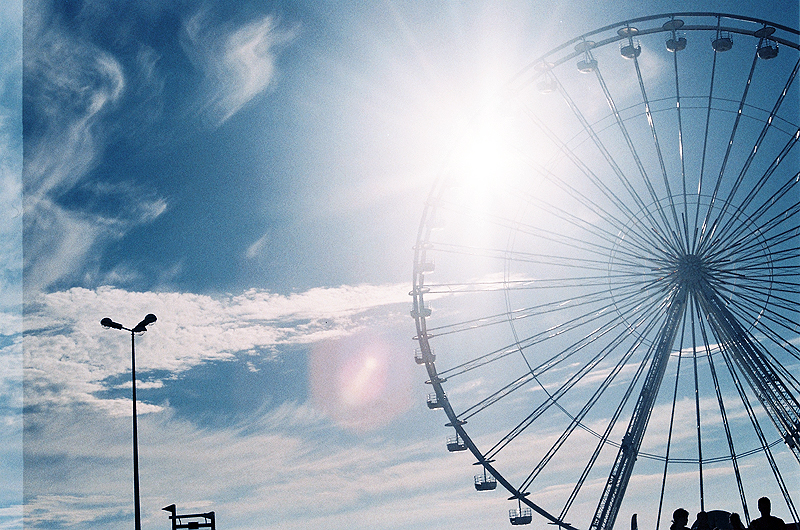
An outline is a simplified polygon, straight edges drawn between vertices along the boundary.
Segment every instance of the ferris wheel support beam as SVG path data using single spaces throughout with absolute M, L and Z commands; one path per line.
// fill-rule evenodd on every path
M 620 448 L 591 524 L 590 530 L 604 530 L 613 528 L 620 507 L 641 445 L 670 356 L 687 304 L 687 288 L 683 285 L 679 285 L 667 310 L 667 316 L 659 332 L 652 361 L 641 390 L 626 433 L 622 440 Z
M 705 285 L 701 286 L 703 293 L 702 297 L 710 318 L 710 323 L 720 337 L 730 349 L 733 361 L 745 377 L 765 411 L 796 459 L 800 462 L 800 403 L 783 382 L 758 347 L 752 340 L 736 318 L 709 286 Z

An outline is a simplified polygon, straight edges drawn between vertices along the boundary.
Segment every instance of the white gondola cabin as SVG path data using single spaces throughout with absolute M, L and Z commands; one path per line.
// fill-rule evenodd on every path
M 414 353 L 414 356 L 416 364 L 424 364 L 427 362 L 435 362 L 436 357 L 432 349 L 427 353 L 422 351 L 421 349 L 417 348 Z
M 436 393 L 429 393 L 427 397 L 427 405 L 429 409 L 437 409 L 443 406 Z
M 519 509 L 509 509 L 509 520 L 512 525 L 526 525 L 532 523 L 532 512 L 530 508 L 524 508 L 520 507 Z
M 447 438 L 447 447 L 448 451 L 453 452 L 465 451 L 467 448 L 463 440 L 456 434 L 455 436 L 451 436 Z
M 497 485 L 497 481 L 495 477 L 490 474 L 486 474 L 485 469 L 483 474 L 479 474 L 474 476 L 474 486 L 477 491 L 485 491 L 492 490 L 496 489 Z

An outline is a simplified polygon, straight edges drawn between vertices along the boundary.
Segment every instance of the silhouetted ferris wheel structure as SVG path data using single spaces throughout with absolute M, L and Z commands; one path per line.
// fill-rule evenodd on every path
M 530 524 L 535 513 L 560 528 L 610 529 L 619 515 L 651 518 L 646 527 L 658 529 L 678 505 L 697 511 L 717 508 L 740 512 L 748 525 L 756 497 L 770 495 L 776 508 L 796 522 L 800 471 L 800 194 L 798 30 L 759 19 L 716 13 L 678 13 L 639 18 L 610 25 L 565 42 L 525 67 L 466 132 L 426 202 L 415 248 L 412 315 L 416 321 L 417 362 L 425 366 L 431 388 L 427 406 L 446 412 L 449 451 L 470 451 L 479 467 L 474 484 L 478 491 L 492 491 L 499 482 L 512 496 L 511 524 Z

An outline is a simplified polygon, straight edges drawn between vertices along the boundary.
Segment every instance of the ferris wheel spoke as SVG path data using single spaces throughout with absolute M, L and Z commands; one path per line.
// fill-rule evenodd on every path
M 598 258 L 602 255 L 599 251 L 591 253 L 597 257 L 593 258 L 582 256 L 573 256 L 554 254 L 517 252 L 492 248 L 473 246 L 437 244 L 431 248 L 437 252 L 444 254 L 449 254 L 473 257 L 480 257 L 493 259 L 499 262 L 510 261 L 521 263 L 529 263 L 555 265 L 562 267 L 577 267 L 584 270 L 595 270 L 602 271 L 606 270 L 607 262 Z
M 579 120 L 584 132 L 588 135 L 618 179 L 634 201 L 638 208 L 644 210 L 646 205 L 625 173 L 620 167 L 616 160 L 604 143 L 599 137 L 595 129 L 589 122 L 579 108 L 564 86 L 555 75 L 553 77 L 557 84 L 558 91 L 573 114 Z M 653 227 L 658 226 L 653 218 Z M 629 211 L 632 216 L 630 219 L 635 218 L 635 215 Z M 663 230 L 667 226 L 662 226 Z M 611 101 L 613 105 L 613 98 Z
M 786 281 L 790 278 L 796 278 L 800 270 L 800 266 L 792 263 L 780 264 L 789 261 L 797 261 L 798 248 L 788 248 L 784 250 L 776 252 L 772 254 L 775 263 L 765 264 L 757 263 L 746 267 L 743 271 L 755 274 L 766 274 L 768 277 L 746 277 L 752 283 L 770 283 L 776 286 L 793 286 L 798 285 L 798 281 Z
M 714 189 L 712 193 L 710 203 L 707 208 L 701 230 L 700 241 L 698 248 L 702 249 L 710 237 L 708 234 L 713 234 L 717 224 L 712 223 L 711 229 L 706 231 L 710 221 L 712 210 L 715 205 L 717 197 L 723 181 L 723 176 L 727 165 L 738 128 L 747 96 L 750 88 L 758 58 L 757 52 L 754 56 L 752 63 L 739 105 L 724 156 L 720 168 Z
M 470 371 L 541 343 L 555 336 L 562 335 L 584 326 L 592 324 L 614 307 L 614 301 L 601 306 L 587 307 L 585 312 L 571 319 L 512 343 L 440 372 L 440 375 L 450 378 Z M 626 308 L 635 302 L 640 304 L 644 301 L 640 292 L 635 292 L 617 301 L 621 307 Z M 541 315 L 547 312 L 562 310 L 565 303 L 559 302 L 543 304 L 539 309 L 543 309 L 536 315 Z M 535 367 L 532 372 L 539 372 L 539 375 L 554 365 L 552 360 Z M 432 336 L 439 336 L 447 333 L 431 328 Z M 587 340 L 592 337 L 592 332 L 583 340 Z M 552 359 L 561 358 L 561 355 L 555 355 Z M 577 304 L 576 307 L 581 307 L 586 304 Z M 501 315 L 507 317 L 505 313 Z
M 709 322 L 716 331 L 715 334 L 729 345 L 732 357 L 761 403 L 765 411 L 791 450 L 796 459 L 800 462 L 800 403 L 789 391 L 765 357 L 758 345 L 742 327 L 738 320 L 716 296 L 708 295 L 703 298 L 709 317 Z
M 751 322 L 755 324 L 761 325 L 763 320 L 771 321 L 784 326 L 791 323 L 791 319 L 789 319 L 777 311 L 772 310 L 768 312 L 763 310 L 755 303 L 746 307 L 741 303 L 738 302 L 735 304 L 728 305 L 731 310 L 731 314 L 746 322 Z
M 773 367 L 793 394 L 797 394 L 800 393 L 800 381 L 772 352 L 767 350 L 765 353 Z
M 627 389 L 606 426 L 605 431 L 599 436 L 599 440 L 582 473 L 576 483 L 561 512 L 560 519 L 564 519 L 578 495 L 595 464 L 602 450 L 610 441 L 610 436 L 631 396 L 635 387 L 642 375 L 653 352 L 653 347 L 651 346 L 638 366 Z M 643 341 L 644 334 L 642 334 L 630 350 L 640 347 Z M 668 454 L 664 461 L 668 463 Z M 654 328 L 656 322 L 652 321 Z M 618 444 L 613 445 L 620 447 Z
M 597 328 L 563 351 L 552 357 L 538 366 L 534 367 L 527 373 L 501 388 L 474 405 L 470 407 L 458 415 L 459 419 L 465 421 L 514 392 L 529 382 L 534 381 L 549 370 L 563 363 L 572 356 L 598 340 L 615 329 L 622 325 L 616 321 L 610 321 L 603 324 L 602 328 Z
M 645 431 L 651 415 L 657 393 L 664 375 L 671 350 L 687 304 L 687 295 L 684 289 L 680 288 L 673 294 L 667 309 L 667 314 L 654 345 L 654 354 L 623 441 L 594 515 L 590 528 L 595 529 L 612 528 L 614 524 L 638 454 Z
M 792 321 L 782 318 L 778 318 L 772 313 L 765 313 L 762 317 L 759 327 L 762 333 L 776 345 L 782 351 L 800 361 L 800 347 L 797 346 L 790 342 L 773 327 L 769 325 L 770 322 L 781 328 L 785 331 L 796 331 L 796 327 Z
M 531 120 L 550 140 L 584 175 L 620 212 L 624 212 L 629 221 L 637 221 L 637 215 L 619 196 L 582 161 L 575 152 L 555 135 L 546 124 L 533 113 L 530 109 L 526 109 L 526 114 Z M 645 204 L 623 174 L 618 174 L 622 180 L 622 184 L 634 199 L 635 203 L 640 211 L 644 211 L 646 216 L 651 222 L 651 230 L 645 230 L 646 237 L 655 237 L 654 248 L 670 247 L 671 243 L 664 234 L 668 232 L 663 225 L 658 224 L 645 207 Z M 584 128 L 594 139 L 594 131 L 585 119 L 581 119 Z M 578 114 L 580 120 L 582 115 Z
M 740 253 L 742 252 L 742 243 L 746 242 L 750 245 L 744 249 L 748 249 L 765 241 L 761 238 L 755 239 L 748 234 L 753 233 L 764 234 L 770 232 L 785 222 L 795 219 L 795 215 L 800 211 L 800 202 L 786 204 L 778 201 L 774 196 L 766 201 L 766 207 L 759 208 L 756 212 L 744 220 L 739 228 L 733 230 L 716 240 L 708 249 L 713 254 L 724 252 L 732 247 L 737 248 Z M 770 211 L 773 207 L 777 210 L 770 219 L 762 220 L 762 216 Z M 800 176 L 800 172 L 792 178 L 792 188 Z M 791 232 L 791 228 L 783 231 L 782 236 Z M 761 224 L 756 224 L 757 219 Z
M 746 498 L 733 437 L 729 422 L 713 355 L 710 347 L 710 343 L 705 321 L 702 317 L 702 312 L 696 299 L 693 304 L 697 322 L 703 339 L 703 346 L 711 375 L 728 447 L 728 451 L 730 458 L 745 518 L 749 525 L 749 512 L 747 506 Z
M 664 308 L 669 304 L 666 299 L 660 304 L 654 304 L 639 316 L 636 322 L 631 324 L 581 367 L 571 374 L 567 381 L 552 394 L 548 392 L 548 397 L 542 404 L 495 444 L 487 453 L 487 458 L 495 455 L 526 429 L 537 419 L 552 406 L 556 406 L 570 417 L 570 413 L 563 409 L 559 403 L 559 399 L 578 383 L 591 369 L 613 352 L 630 336 L 638 337 L 635 344 L 622 355 L 628 355 L 632 354 L 645 335 L 656 326 L 663 316 Z M 548 369 L 556 365 L 553 361 L 562 362 L 562 358 L 554 359 L 546 365 Z
M 779 208 L 779 213 L 782 204 L 781 200 L 800 182 L 800 172 L 797 172 L 782 186 L 771 195 L 762 201 L 761 205 L 742 222 L 737 226 L 733 227 L 733 216 L 729 219 L 718 245 L 723 247 L 732 241 L 742 237 L 742 232 L 773 208 Z M 798 129 L 789 142 L 761 178 L 765 184 L 768 177 L 772 176 L 780 161 L 784 160 L 790 149 L 795 146 L 800 138 L 800 129 Z M 758 195 L 763 186 L 761 181 L 747 197 L 746 197 L 740 209 L 744 211 Z
M 759 265 L 767 260 L 761 256 L 761 250 L 769 246 L 775 249 L 770 253 L 778 260 L 782 261 L 792 257 L 790 253 L 797 250 L 797 233 L 800 228 L 800 223 L 790 226 L 779 226 L 788 219 L 794 220 L 794 214 L 800 211 L 800 202 L 793 205 L 783 213 L 768 221 L 764 226 L 756 228 L 762 236 L 758 238 L 744 238 L 737 242 L 731 242 L 729 248 L 719 248 L 717 252 L 707 254 L 709 262 L 713 262 L 723 259 L 728 262 L 746 263 L 755 261 Z M 791 247 L 785 247 L 785 243 L 790 243 Z
M 769 351 L 764 348 L 759 348 L 758 353 L 763 357 L 764 361 L 771 371 L 783 373 L 783 378 L 776 374 L 770 374 L 772 378 L 776 380 L 779 387 L 793 386 L 794 382 L 798 381 L 791 374 L 784 369 L 782 365 Z M 770 312 L 768 315 L 765 311 L 762 315 L 762 321 L 771 322 L 778 324 L 782 324 L 786 327 L 791 326 L 797 326 L 791 320 L 786 318 L 778 313 Z M 781 350 L 791 353 L 792 348 L 786 348 L 792 345 L 778 335 L 764 322 L 758 327 L 762 333 L 769 338 L 767 334 L 772 334 L 778 338 L 776 344 L 781 345 Z M 781 394 L 787 394 L 791 396 L 797 395 L 796 388 L 780 389 L 772 394 L 779 397 L 779 402 Z M 734 318 L 736 318 L 739 305 L 729 307 Z M 792 406 L 791 401 L 787 409 L 791 415 L 791 410 L 795 408 L 794 415 L 798 409 L 796 405 Z M 754 337 L 748 340 L 754 344 L 761 344 Z M 744 319 L 751 319 L 751 314 L 742 315 Z
M 614 306 L 613 302 L 608 302 L 608 289 L 600 286 L 595 282 L 585 285 L 599 290 L 589 292 L 564 298 L 560 298 L 525 308 L 519 308 L 502 312 L 428 328 L 433 335 L 437 336 L 471 330 L 503 321 L 514 321 L 559 311 L 567 311 L 575 307 L 584 307 L 587 312 L 582 316 L 576 317 L 573 321 L 582 321 L 585 317 L 593 312 L 601 313 Z M 647 291 L 641 289 L 648 284 L 637 278 L 627 284 L 633 291 L 632 296 L 643 296 Z M 623 297 L 617 302 L 618 306 L 628 298 Z M 598 302 L 604 302 L 602 306 L 593 305 Z M 563 322 L 564 326 L 570 322 Z
M 455 205 L 448 209 L 444 204 L 445 208 L 484 222 L 489 225 L 514 230 L 520 234 L 534 237 L 547 242 L 556 243 L 566 248 L 591 253 L 595 255 L 606 257 L 611 247 L 602 244 L 593 237 L 580 238 L 566 235 L 550 229 L 545 229 L 516 222 L 509 218 L 484 213 L 476 210 L 472 211 L 465 208 L 457 208 Z M 509 251 L 495 251 L 499 259 Z M 571 256 L 567 261 L 575 261 Z M 592 235 L 596 235 L 596 231 L 591 231 Z M 514 253 L 518 256 L 522 253 Z M 537 254 L 525 254 L 534 256 Z M 584 225 L 582 229 L 587 230 Z
M 772 208 L 781 208 L 779 200 L 783 198 L 797 184 L 798 176 L 796 172 L 782 188 L 776 191 L 769 197 L 763 199 L 761 205 L 744 219 L 739 220 L 734 216 L 729 216 L 721 228 L 717 237 L 717 245 L 724 245 L 740 236 L 742 231 L 752 224 Z M 744 211 L 758 198 L 761 191 L 790 151 L 797 143 L 800 138 L 800 128 L 791 138 L 784 148 L 775 158 L 768 168 L 762 175 L 758 183 L 744 196 L 738 209 Z
M 800 361 L 800 347 L 794 344 L 787 338 L 771 326 L 769 324 L 770 322 L 785 332 L 796 333 L 796 320 L 790 319 L 779 313 L 772 311 L 765 311 L 760 317 L 758 326 L 761 332 L 783 351 Z
M 458 282 L 446 283 L 434 283 L 426 284 L 428 294 L 448 294 L 481 292 L 483 293 L 509 291 L 545 290 L 554 289 L 554 285 L 561 281 L 561 285 L 568 284 L 572 287 L 592 287 L 597 285 L 599 276 L 586 276 L 578 278 L 570 278 L 530 279 L 491 281 Z
M 759 314 L 766 311 L 764 307 L 767 298 L 769 298 L 770 304 L 775 307 L 769 311 L 778 315 L 781 314 L 775 310 L 783 309 L 790 313 L 795 312 L 793 306 L 793 300 L 777 295 L 775 291 L 771 291 L 767 294 L 760 289 L 753 289 L 745 285 L 740 287 L 743 292 L 738 294 L 740 299 L 730 303 L 729 307 L 734 307 L 740 309 L 745 317 L 754 318 Z M 733 294 L 733 290 L 725 289 L 717 289 L 720 294 L 727 292 Z
M 713 106 L 714 83 L 716 76 L 717 55 L 716 51 L 712 55 L 712 64 L 711 68 L 709 89 L 705 120 L 700 170 L 698 181 L 696 206 L 692 246 L 692 252 L 696 253 L 699 242 L 698 237 L 699 216 L 701 208 L 701 199 L 703 191 L 703 184 L 708 151 L 708 144 L 711 121 L 711 113 Z M 717 28 L 721 25 L 721 20 L 718 16 L 717 23 Z
M 553 172 L 542 167 L 534 161 L 529 161 L 534 169 L 576 201 L 580 206 L 584 207 L 599 218 L 607 222 L 612 229 L 619 231 L 625 229 L 626 222 L 630 222 L 635 218 L 635 214 L 627 208 L 619 213 L 625 214 L 625 218 L 621 219 L 609 212 L 608 208 L 604 208 L 593 199 L 560 178 Z M 657 237 L 651 235 L 649 231 L 645 231 L 644 234 L 631 233 L 632 246 L 646 252 L 659 251 L 663 252 L 663 241 Z M 566 210 L 549 203 L 533 195 L 525 193 L 525 197 L 531 202 L 545 205 L 573 218 L 584 226 L 588 225 L 596 230 L 600 230 L 614 241 L 616 233 L 603 228 L 596 223 L 590 223 L 586 220 L 573 215 Z
M 596 366 L 614 352 L 617 347 L 627 338 L 632 335 L 639 326 L 645 325 L 645 330 L 652 328 L 662 315 L 657 311 L 652 311 L 649 315 L 641 317 L 634 327 L 625 330 L 619 334 L 608 344 L 582 366 L 572 373 L 565 383 L 552 393 L 548 393 L 548 398 L 528 416 L 514 427 L 511 431 L 502 437 L 486 454 L 486 458 L 492 458 L 517 437 L 554 405 L 571 417 L 571 415 L 559 405 L 559 400 L 578 383 Z M 635 347 L 631 347 L 625 352 L 628 356 L 635 352 Z
M 608 278 L 609 286 L 640 286 L 644 284 L 642 275 L 631 272 L 610 275 L 572 276 L 545 278 L 532 278 L 512 280 L 451 282 L 447 283 L 425 283 L 426 294 L 486 293 L 505 291 L 551 291 L 556 288 L 571 287 L 597 288 L 599 283 Z
M 575 429 L 579 427 L 587 415 L 616 378 L 622 369 L 627 366 L 631 358 L 643 341 L 642 336 L 628 349 L 588 399 L 582 409 L 576 414 L 571 416 L 571 421 L 548 451 L 518 488 L 522 491 L 526 491 L 544 468 L 561 448 Z M 624 406 L 632 393 L 647 361 L 647 356 L 639 365 L 637 372 L 631 379 L 627 390 L 618 407 L 616 412 L 607 426 L 606 433 L 601 440 L 601 446 L 607 438 Z
M 535 197 L 529 197 L 530 202 L 538 206 L 541 210 L 551 214 L 585 233 L 587 238 L 599 238 L 612 246 L 616 243 L 619 231 L 624 229 L 623 221 L 604 211 L 596 203 L 591 203 L 591 211 L 600 215 L 602 219 L 608 222 L 610 226 L 615 227 L 618 232 L 613 232 L 594 222 L 581 218 L 565 209 Z M 632 241 L 628 243 L 632 247 L 630 256 L 636 256 L 633 251 L 638 250 L 640 256 L 642 252 L 652 252 L 652 250 L 660 248 L 657 241 L 648 239 L 635 234 L 631 236 Z M 581 201 L 582 206 L 588 205 Z M 604 247 L 605 251 L 611 247 Z
M 790 206 L 782 213 L 771 219 L 761 226 L 753 227 L 760 237 L 754 237 L 741 234 L 739 239 L 726 242 L 726 246 L 719 244 L 710 247 L 707 254 L 707 259 L 711 262 L 722 260 L 726 262 L 746 265 L 753 262 L 757 265 L 762 265 L 766 262 L 772 262 L 764 256 L 765 248 L 771 247 L 770 256 L 776 256 L 797 250 L 797 231 L 800 225 L 794 218 L 796 213 L 800 212 L 800 202 Z M 795 221 L 794 225 L 786 226 L 787 221 Z M 790 243 L 793 247 L 786 248 L 785 243 Z
M 482 400 L 456 415 L 460 420 L 467 421 L 473 416 L 493 405 L 502 399 L 531 382 L 536 380 L 534 376 L 531 372 L 526 372 L 521 376 L 491 394 Z
M 651 105 L 646 90 L 637 54 L 634 54 L 633 61 L 640 89 L 645 112 L 652 137 L 655 151 L 658 159 L 666 195 L 674 221 L 673 232 L 682 235 L 681 227 L 683 223 L 679 221 L 673 195 L 671 189 L 662 151 L 651 109 Z M 681 240 L 676 236 L 676 242 L 681 250 L 688 249 L 687 242 Z M 673 52 L 675 63 L 675 77 L 676 89 L 678 86 L 677 63 L 677 53 Z M 629 37 L 629 45 L 633 45 L 632 37 Z M 677 108 L 680 112 L 679 102 L 679 98 Z M 682 149 L 680 154 L 682 162 Z
M 651 219 L 653 226 L 661 226 L 664 232 L 664 241 L 672 251 L 677 251 L 682 248 L 679 240 L 677 240 L 675 231 L 680 229 L 679 225 L 671 226 L 669 222 L 653 185 L 649 177 L 628 130 L 618 110 L 615 102 L 598 68 L 595 68 L 595 73 L 606 100 L 615 118 L 618 127 L 624 138 L 629 151 L 633 158 L 649 194 L 650 199 L 659 215 L 662 224 L 657 223 L 650 211 L 639 199 L 639 204 L 646 216 Z
M 780 333 L 766 323 L 759 325 L 762 333 L 777 346 L 778 350 L 791 356 L 800 362 L 800 346 L 793 343 Z M 768 316 L 766 317 L 769 322 L 774 323 L 786 331 L 795 331 L 792 321 L 778 322 Z M 794 381 L 797 387 L 797 379 L 791 373 L 786 371 L 781 363 L 774 359 L 774 356 L 771 356 L 775 365 L 779 367 L 786 378 Z
M 698 372 L 698 359 L 697 342 L 692 340 L 692 370 L 694 389 L 697 445 L 698 476 L 699 488 L 700 510 L 705 511 L 703 454 L 700 397 L 700 392 Z M 691 333 L 692 337 L 696 337 L 696 319 L 691 318 Z M 692 307 L 689 308 L 690 312 L 697 304 L 696 297 L 692 296 Z
M 739 395 L 741 401 L 746 411 L 754 432 L 758 438 L 764 455 L 768 463 L 791 514 L 796 519 L 797 513 L 785 482 L 778 466 L 771 451 L 771 446 L 768 442 L 755 412 L 747 396 L 744 386 L 734 365 L 736 364 L 734 360 L 735 354 L 723 343 L 721 343 L 721 351 L 729 373 Z M 716 338 L 720 341 L 720 336 Z
M 754 144 L 723 204 L 722 210 L 718 215 L 719 219 L 723 218 L 727 212 L 728 205 L 732 204 L 735 196 L 738 191 L 751 164 L 758 150 L 762 147 L 762 143 L 786 96 L 787 95 L 800 67 L 800 60 L 795 65 L 786 82 L 784 88 L 777 99 Z M 756 192 L 752 190 L 748 190 L 748 194 L 754 195 Z M 719 238 L 723 238 L 724 228 L 720 232 Z
M 667 438 L 665 446 L 664 465 L 659 496 L 658 511 L 656 522 L 656 530 L 659 530 L 664 501 L 670 461 L 670 451 L 672 446 L 675 416 L 677 406 L 681 369 L 683 354 L 678 354 L 677 358 L 675 372 L 675 382 L 672 395 L 669 424 Z M 679 352 L 683 352 L 686 326 L 686 319 L 684 319 L 682 325 Z M 695 337 L 692 337 L 693 342 Z
M 681 95 L 678 68 L 678 54 L 675 50 L 672 54 L 674 71 L 677 126 L 677 135 L 678 155 L 680 162 L 681 184 L 683 203 L 683 208 L 682 212 L 683 216 L 684 242 L 685 248 L 688 252 L 692 245 L 687 219 L 689 208 L 688 200 L 689 192 L 687 188 L 686 165 L 684 146 L 684 135 L 681 102 Z M 676 36 L 673 31 L 673 39 Z

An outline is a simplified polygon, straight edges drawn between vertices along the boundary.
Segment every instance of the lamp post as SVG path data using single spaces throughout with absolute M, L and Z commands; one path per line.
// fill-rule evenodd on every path
M 138 432 L 137 423 L 136 400 L 135 343 L 135 334 L 147 331 L 145 327 L 157 320 L 155 314 L 147 314 L 144 319 L 131 329 L 125 327 L 109 318 L 103 318 L 100 323 L 105 327 L 109 328 L 125 330 L 131 332 L 132 382 L 133 418 L 133 448 L 134 498 L 135 520 L 135 530 L 141 530 L 141 520 L 139 490 L 138 449 Z

